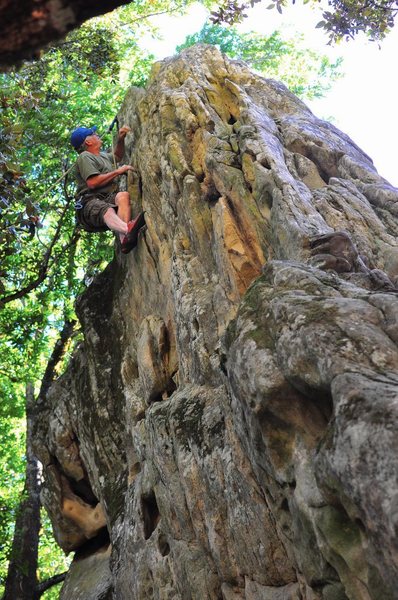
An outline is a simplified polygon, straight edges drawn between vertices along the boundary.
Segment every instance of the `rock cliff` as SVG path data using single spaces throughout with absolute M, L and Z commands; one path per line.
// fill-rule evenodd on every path
M 119 116 L 135 132 L 126 157 L 139 174 L 129 184 L 134 212 L 145 209 L 147 226 L 134 252 L 124 257 L 117 248 L 114 260 L 78 301 L 77 308 L 85 338 L 64 374 L 52 387 L 40 409 L 36 449 L 45 468 L 43 500 L 52 519 L 57 540 L 66 551 L 77 551 L 61 595 L 62 600 L 393 600 L 398 598 L 398 486 L 397 482 L 398 362 L 398 305 L 396 289 L 398 274 L 398 192 L 377 174 L 371 160 L 347 136 L 318 118 L 280 83 L 253 75 L 243 63 L 228 60 L 213 47 L 198 46 L 156 65 L 147 90 L 130 89 Z

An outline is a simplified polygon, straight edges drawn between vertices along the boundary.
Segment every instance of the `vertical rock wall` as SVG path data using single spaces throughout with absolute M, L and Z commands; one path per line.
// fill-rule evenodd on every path
M 62 600 L 186 600 L 392 600 L 398 598 L 397 549 L 398 499 L 397 470 L 398 350 L 398 308 L 396 286 L 398 275 L 398 192 L 377 174 L 370 159 L 345 134 L 318 118 L 280 83 L 253 75 L 243 63 L 229 61 L 214 48 L 201 45 L 156 65 L 148 90 L 129 90 L 119 118 L 134 129 L 127 157 L 138 173 L 129 184 L 134 211 L 146 210 L 147 228 L 133 253 L 117 257 L 80 298 L 77 309 L 86 337 L 65 374 L 54 384 L 39 414 L 37 451 L 45 467 L 45 500 L 61 547 L 77 552 L 61 596 Z

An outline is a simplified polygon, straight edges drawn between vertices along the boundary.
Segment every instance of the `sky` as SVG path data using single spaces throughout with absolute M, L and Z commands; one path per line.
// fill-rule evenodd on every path
M 350 137 L 364 151 L 371 157 L 379 173 L 393 185 L 398 187 L 397 147 L 398 141 L 398 90 L 396 74 L 396 64 L 398 53 L 398 24 L 381 44 L 380 48 L 376 43 L 368 42 L 363 36 L 350 42 L 343 42 L 333 47 L 327 46 L 328 39 L 325 33 L 314 27 L 321 19 L 321 11 L 299 1 L 283 10 L 282 16 L 275 10 L 266 10 L 267 0 L 247 11 L 248 18 L 237 28 L 241 31 L 254 31 L 267 35 L 278 29 L 287 36 L 296 32 L 304 34 L 308 46 L 333 58 L 342 56 L 344 60 L 342 67 L 344 77 L 333 84 L 331 91 L 323 98 L 306 103 L 319 118 L 333 117 L 333 123 Z M 174 54 L 176 46 L 185 40 L 186 35 L 199 31 L 207 18 L 207 13 L 202 5 L 194 5 L 187 16 L 181 17 L 160 16 L 152 19 L 158 27 L 162 39 L 156 40 L 149 36 L 145 36 L 140 43 L 159 59 Z

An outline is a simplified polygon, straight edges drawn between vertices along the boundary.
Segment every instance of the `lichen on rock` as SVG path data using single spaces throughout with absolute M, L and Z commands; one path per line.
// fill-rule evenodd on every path
M 78 301 L 77 310 L 85 338 L 64 375 L 51 387 L 37 425 L 37 452 L 44 464 L 44 501 L 52 519 L 56 536 L 63 549 L 77 551 L 62 597 L 74 600 L 84 597 L 84 569 L 90 582 L 98 578 L 98 589 L 91 587 L 90 599 L 302 600 L 397 600 L 397 469 L 398 297 L 397 191 L 378 175 L 369 157 L 332 125 L 320 120 L 281 84 L 252 74 L 244 63 L 229 60 L 212 46 L 196 46 L 156 65 L 146 91 L 130 89 L 118 117 L 134 131 L 126 152 L 140 179 L 129 183 L 134 212 L 145 209 L 147 226 L 133 254 L 119 254 Z M 97 519 L 72 518 L 75 508 Z

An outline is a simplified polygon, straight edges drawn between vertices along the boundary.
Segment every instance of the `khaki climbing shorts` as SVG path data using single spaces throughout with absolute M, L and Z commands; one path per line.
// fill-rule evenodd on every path
M 76 211 L 76 221 L 85 231 L 92 232 L 100 232 L 109 231 L 109 229 L 106 225 L 103 218 L 108 209 L 112 208 L 117 212 L 118 207 L 115 202 L 116 193 L 110 193 L 108 194 L 86 194 L 77 198 L 75 205 Z

